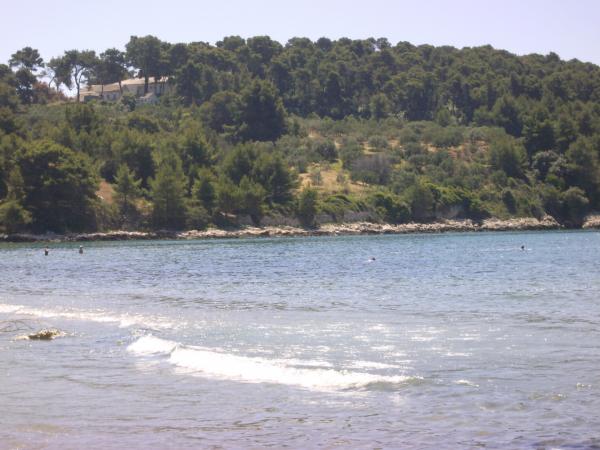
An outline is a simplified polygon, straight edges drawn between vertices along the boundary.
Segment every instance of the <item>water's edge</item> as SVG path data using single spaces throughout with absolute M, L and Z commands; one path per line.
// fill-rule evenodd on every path
M 556 230 L 565 228 L 548 215 L 540 220 L 533 218 L 524 218 L 503 220 L 489 219 L 479 223 L 468 220 L 448 220 L 440 222 L 397 224 L 363 222 L 326 224 L 313 228 L 303 228 L 288 226 L 274 226 L 254 227 L 248 226 L 235 229 L 228 229 L 210 228 L 206 230 L 189 230 L 180 232 L 167 230 L 151 231 L 131 231 L 119 230 L 103 232 L 72 234 L 56 234 L 52 233 L 40 234 L 18 233 L 0 235 L 0 242 L 43 242 L 102 241 L 135 240 L 180 239 L 242 238 L 255 237 L 292 237 L 315 236 L 358 235 L 429 233 L 503 231 L 523 231 Z M 589 227 L 584 224 L 583 228 L 595 228 L 597 224 L 593 223 Z

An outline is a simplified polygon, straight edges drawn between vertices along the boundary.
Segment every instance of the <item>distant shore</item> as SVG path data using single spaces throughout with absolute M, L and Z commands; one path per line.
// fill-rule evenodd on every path
M 255 227 L 249 226 L 232 229 L 209 228 L 205 230 L 171 231 L 128 231 L 120 230 L 103 232 L 63 234 L 35 234 L 21 233 L 0 235 L 0 242 L 71 242 L 172 239 L 184 240 L 199 239 L 217 239 L 259 237 L 286 237 L 364 235 L 456 232 L 513 231 L 542 230 L 553 230 L 565 228 L 552 218 L 547 216 L 540 220 L 533 218 L 518 218 L 505 220 L 489 219 L 479 223 L 468 220 L 450 220 L 428 223 L 387 224 L 366 222 L 346 223 L 332 223 L 324 224 L 315 228 L 304 228 L 288 226 L 275 226 Z M 600 216 L 592 216 L 586 220 L 582 228 L 600 228 Z

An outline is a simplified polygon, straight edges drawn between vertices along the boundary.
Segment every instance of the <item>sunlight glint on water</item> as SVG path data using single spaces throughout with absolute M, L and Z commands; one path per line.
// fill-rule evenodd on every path
M 89 243 L 81 256 L 74 245 L 54 244 L 45 258 L 40 245 L 0 245 L 0 397 L 3 407 L 0 447 L 79 448 L 93 441 L 98 446 L 142 448 L 246 447 L 251 446 L 452 448 L 461 447 L 587 448 L 600 444 L 600 310 L 599 232 L 555 232 L 344 237 L 213 241 Z M 59 328 L 67 335 L 50 342 L 18 339 L 42 328 Z

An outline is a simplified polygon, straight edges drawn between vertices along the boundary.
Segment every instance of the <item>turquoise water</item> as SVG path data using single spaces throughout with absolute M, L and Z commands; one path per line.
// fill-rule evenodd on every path
M 318 448 L 593 448 L 600 445 L 600 232 L 540 232 L 179 241 L 88 243 L 82 256 L 74 244 L 52 244 L 46 258 L 41 244 L 0 245 L 0 448 L 261 448 L 265 447 Z M 18 337 L 46 327 L 58 328 L 67 334 L 49 342 L 23 340 Z

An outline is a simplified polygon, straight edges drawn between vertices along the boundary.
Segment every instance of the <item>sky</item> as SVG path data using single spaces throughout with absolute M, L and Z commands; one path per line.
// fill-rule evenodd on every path
M 231 34 L 246 37 L 267 35 L 283 44 L 291 37 L 308 37 L 314 40 L 324 36 L 333 39 L 344 37 L 354 38 L 385 37 L 393 44 L 403 40 L 416 44 L 451 45 L 459 48 L 487 44 L 519 54 L 556 52 L 562 59 L 573 59 L 600 64 L 600 0 L 504 0 L 500 1 L 472 0 L 370 0 L 296 0 L 292 2 L 269 0 L 145 0 L 141 1 L 113 0 L 76 2 L 63 0 L 29 0 L 25 3 L 3 0 L 0 10 L 0 63 L 6 63 L 12 53 L 25 46 L 37 48 L 46 61 L 72 48 L 102 51 L 113 46 L 123 49 L 130 36 L 151 34 L 171 43 L 201 41 L 213 43 Z

